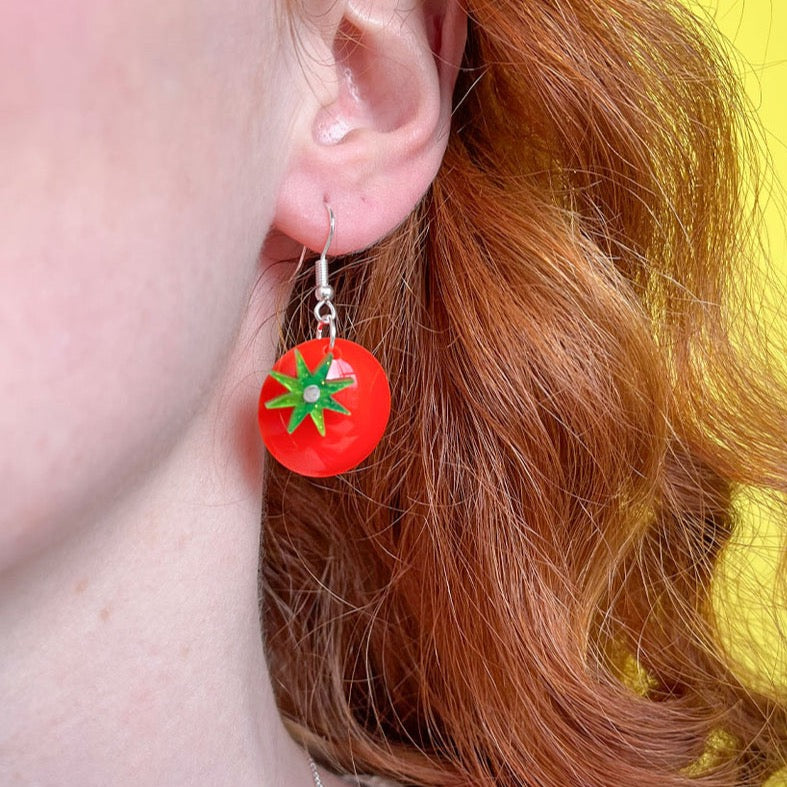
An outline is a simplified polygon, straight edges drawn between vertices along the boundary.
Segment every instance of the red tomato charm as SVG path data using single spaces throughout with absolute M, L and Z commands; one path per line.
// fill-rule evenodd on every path
M 372 452 L 384 433 L 390 413 L 390 390 L 385 372 L 375 357 L 364 347 L 352 341 L 337 338 L 331 351 L 328 337 L 304 342 L 289 350 L 274 365 L 261 390 L 258 413 L 260 431 L 268 451 L 284 466 L 301 475 L 316 477 L 326 477 L 344 472 L 356 466 Z

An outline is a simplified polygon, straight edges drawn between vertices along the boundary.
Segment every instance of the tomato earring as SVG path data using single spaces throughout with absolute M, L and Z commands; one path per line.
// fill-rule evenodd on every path
M 315 297 L 316 338 L 296 345 L 277 360 L 262 386 L 258 410 L 259 427 L 264 442 L 271 455 L 287 468 L 301 475 L 315 477 L 333 476 L 354 468 L 372 452 L 384 433 L 390 412 L 390 390 L 385 372 L 375 357 L 360 344 L 336 336 L 337 311 L 332 302 L 334 291 L 328 282 L 327 253 L 334 236 L 335 220 L 332 209 L 326 204 L 329 221 L 328 237 L 319 259 L 315 263 Z M 322 337 L 326 325 L 329 333 L 328 338 Z

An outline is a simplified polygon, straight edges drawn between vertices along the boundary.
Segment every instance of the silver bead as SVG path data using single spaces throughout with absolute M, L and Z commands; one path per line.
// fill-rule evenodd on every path
M 320 391 L 319 387 L 315 384 L 310 384 L 304 389 L 303 394 L 303 399 L 308 403 L 313 403 L 317 401 L 320 397 Z
M 321 284 L 315 288 L 315 295 L 318 300 L 323 301 L 327 301 L 332 300 L 334 294 L 334 290 L 332 286 L 326 283 Z

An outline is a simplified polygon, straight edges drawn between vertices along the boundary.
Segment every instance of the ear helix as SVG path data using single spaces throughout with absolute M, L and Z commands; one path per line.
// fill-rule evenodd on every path
M 367 458 L 379 442 L 385 430 L 390 412 L 390 389 L 386 374 L 379 362 L 366 348 L 350 340 L 337 338 L 337 312 L 333 303 L 334 289 L 329 285 L 327 256 L 335 230 L 335 219 L 332 209 L 326 204 L 329 222 L 328 236 L 321 254 L 315 264 L 315 297 L 316 338 L 298 344 L 277 360 L 262 385 L 258 410 L 259 429 L 267 449 L 282 465 L 299 474 L 314 477 L 333 476 L 351 469 Z M 328 338 L 322 335 L 327 326 Z

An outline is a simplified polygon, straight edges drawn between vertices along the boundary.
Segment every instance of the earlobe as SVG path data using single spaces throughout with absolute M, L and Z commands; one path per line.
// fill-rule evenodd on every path
M 301 244 L 317 250 L 325 238 L 325 202 L 331 205 L 338 219 L 333 249 L 340 254 L 365 248 L 390 232 L 410 213 L 435 176 L 446 147 L 450 126 L 452 92 L 465 44 L 466 19 L 456 0 L 430 1 L 413 9 L 413 0 L 348 0 L 330 31 L 323 31 L 331 62 L 317 73 L 330 99 L 319 105 L 308 103 L 294 152 L 278 198 L 275 227 Z M 304 84 L 314 88 L 314 73 L 304 75 Z

